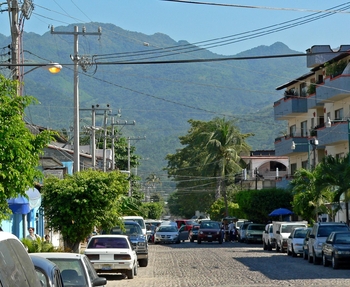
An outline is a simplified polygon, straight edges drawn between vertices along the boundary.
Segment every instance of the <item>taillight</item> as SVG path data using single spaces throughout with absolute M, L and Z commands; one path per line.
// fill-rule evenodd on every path
M 90 260 L 99 260 L 99 255 L 97 254 L 87 254 L 87 256 L 89 259 Z
M 131 256 L 128 254 L 114 254 L 114 260 L 131 260 Z

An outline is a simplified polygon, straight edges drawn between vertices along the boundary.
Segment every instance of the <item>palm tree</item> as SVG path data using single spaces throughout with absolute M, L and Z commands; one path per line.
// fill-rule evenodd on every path
M 216 180 L 216 189 L 215 198 L 218 199 L 221 197 L 221 192 L 224 196 L 226 213 L 227 216 L 228 211 L 226 191 L 226 188 L 229 176 L 234 174 L 241 170 L 244 163 L 240 156 L 243 153 L 249 153 L 250 148 L 244 140 L 253 134 L 241 134 L 238 129 L 234 124 L 235 121 L 218 118 L 216 118 L 210 122 L 209 129 L 204 135 L 207 137 L 206 146 L 206 153 L 207 155 L 204 162 L 205 169 L 211 169 Z
M 350 174 L 349 153 L 345 158 L 329 156 L 324 157 L 320 165 L 321 170 L 320 183 L 325 187 L 334 192 L 334 200 L 340 204 L 341 200 L 345 202 L 346 217 L 346 221 L 349 226 L 349 210 L 350 188 Z
M 152 189 L 153 191 L 154 192 L 155 192 L 157 184 L 161 184 L 160 178 L 154 173 L 150 174 L 146 179 L 146 185 Z M 150 195 L 148 191 L 148 198 L 150 198 Z

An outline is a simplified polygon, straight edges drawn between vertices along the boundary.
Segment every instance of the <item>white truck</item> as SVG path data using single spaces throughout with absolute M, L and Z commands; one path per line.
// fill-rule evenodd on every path
M 276 251 L 286 252 L 287 250 L 287 240 L 291 233 L 294 227 L 308 227 L 308 222 L 306 221 L 274 221 L 272 222 L 273 226 L 273 233 L 275 237 L 276 241 Z

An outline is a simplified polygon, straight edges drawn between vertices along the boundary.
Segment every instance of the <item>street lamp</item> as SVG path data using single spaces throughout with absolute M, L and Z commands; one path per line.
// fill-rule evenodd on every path
M 348 153 L 350 153 L 350 119 L 348 118 L 347 117 L 347 122 L 348 138 Z M 330 118 L 331 117 L 328 117 L 326 122 L 325 124 L 326 128 L 331 128 L 332 126 L 332 122 Z M 343 120 L 333 120 L 333 122 L 343 122 Z M 348 157 L 349 159 L 349 165 L 350 163 L 350 156 Z
M 308 169 L 309 169 L 313 169 L 316 165 L 316 160 L 315 151 L 318 144 L 318 140 L 315 138 L 311 139 L 308 139 L 308 142 L 306 143 L 295 143 L 293 140 L 292 143 L 291 149 L 294 150 L 295 150 L 297 145 L 308 145 Z M 310 159 L 310 147 L 312 147 L 313 153 L 313 164 L 312 168 L 311 168 Z

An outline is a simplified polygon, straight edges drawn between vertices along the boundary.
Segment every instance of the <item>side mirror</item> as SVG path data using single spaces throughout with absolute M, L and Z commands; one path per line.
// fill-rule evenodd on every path
M 107 279 L 103 277 L 97 277 L 99 278 L 95 278 L 92 283 L 94 287 L 95 286 L 103 286 L 107 284 Z

